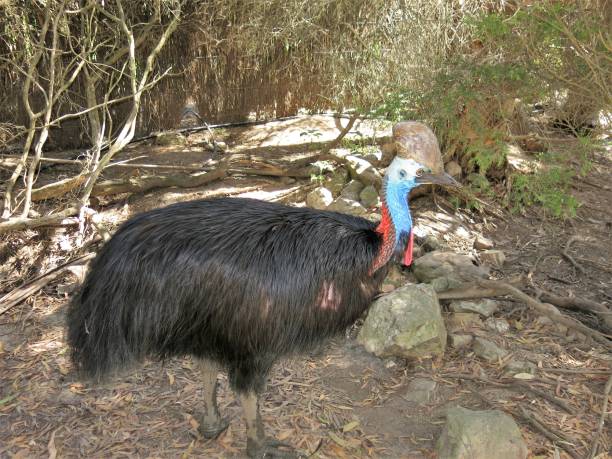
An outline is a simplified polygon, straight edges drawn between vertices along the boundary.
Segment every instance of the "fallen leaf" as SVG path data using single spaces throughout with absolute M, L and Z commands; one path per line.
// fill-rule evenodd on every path
M 358 421 L 353 421 L 348 423 L 343 426 L 343 431 L 344 433 L 349 432 L 359 426 L 360 422 Z
M 535 378 L 535 376 L 529 373 L 518 373 L 513 376 L 515 379 L 526 380 L 530 380 Z

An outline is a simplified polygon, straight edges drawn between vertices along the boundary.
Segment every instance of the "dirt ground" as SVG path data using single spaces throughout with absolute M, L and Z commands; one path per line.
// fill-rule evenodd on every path
M 435 443 L 443 427 L 446 408 L 459 405 L 472 409 L 501 409 L 516 418 L 533 458 L 571 457 L 564 447 L 578 457 L 588 457 L 601 412 L 604 386 L 611 372 L 612 356 L 600 346 L 541 318 L 524 304 L 501 299 L 502 308 L 494 316 L 508 319 L 511 330 L 501 334 L 476 325 L 465 332 L 488 338 L 511 351 L 510 357 L 530 361 L 538 367 L 535 379 L 519 382 L 503 377 L 506 360 L 491 364 L 479 359 L 469 350 L 449 349 L 443 359 L 418 362 L 375 358 L 356 343 L 353 332 L 333 340 L 311 355 L 293 357 L 278 364 L 271 375 L 261 410 L 268 433 L 318 458 L 390 457 L 397 458 L 435 458 Z M 64 310 L 77 276 L 68 273 L 0 317 L 0 458 L 138 457 L 147 458 L 200 457 L 220 458 L 243 456 L 246 440 L 239 404 L 228 388 L 225 376 L 221 376 L 220 407 L 232 419 L 229 429 L 216 440 L 204 440 L 198 433 L 195 417 L 202 408 L 201 391 L 197 370 L 190 358 L 148 363 L 99 387 L 75 379 L 64 342 Z M 412 204 L 419 231 L 435 235 L 445 248 L 477 255 L 472 246 L 477 233 L 487 236 L 508 256 L 504 267 L 492 273 L 498 278 L 529 274 L 533 284 L 559 294 L 580 296 L 608 305 L 612 304 L 612 213 L 611 158 L 600 154 L 593 156 L 593 168 L 586 181 L 576 181 L 575 194 L 583 204 L 576 219 L 568 223 L 545 217 L 539 209 L 529 209 L 524 216 L 505 214 L 504 219 L 452 209 L 443 198 L 422 197 Z M 108 222 L 115 223 L 136 212 L 175 201 L 215 195 L 246 195 L 270 199 L 307 183 L 288 178 L 232 178 L 198 189 L 154 191 L 102 203 Z M 57 262 L 58 251 L 70 252 L 76 245 L 74 233 L 61 229 L 25 233 L 4 240 L 2 262 L 14 264 L 3 268 L 0 291 L 7 292 Z M 127 151 L 128 156 L 147 155 L 147 160 L 165 157 L 175 165 L 178 156 L 186 164 L 201 164 L 211 158 L 211 153 L 190 146 L 180 154 L 170 149 L 140 144 Z M 421 403 L 407 401 L 407 385 L 416 377 L 430 378 L 438 384 L 431 400 Z M 264 145 L 259 137 L 256 148 L 239 151 L 250 158 L 254 155 L 269 157 L 297 150 L 290 146 Z M 526 411 L 559 435 L 554 442 L 547 437 L 521 414 Z M 571 236 L 583 237 L 572 245 L 569 251 L 585 270 L 584 275 L 561 254 Z M 245 133 L 228 133 L 225 138 L 231 146 L 245 143 Z M 602 452 L 612 448 L 611 433 L 605 427 L 601 440 Z M 598 320 L 583 313 L 569 313 L 596 328 Z M 26 257 L 38 259 L 31 267 L 23 267 Z M 408 282 L 412 275 L 407 271 L 403 274 Z

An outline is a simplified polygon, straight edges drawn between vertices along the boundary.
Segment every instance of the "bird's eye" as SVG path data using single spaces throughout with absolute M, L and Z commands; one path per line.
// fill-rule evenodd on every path
M 400 170 L 399 173 L 400 178 L 402 179 L 406 178 L 407 174 L 405 170 Z
M 421 177 L 423 175 L 424 171 L 422 168 L 418 168 L 420 169 L 417 169 L 415 173 L 416 177 Z

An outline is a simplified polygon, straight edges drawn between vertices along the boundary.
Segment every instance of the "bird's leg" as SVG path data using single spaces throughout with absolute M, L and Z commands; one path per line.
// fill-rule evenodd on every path
M 297 458 L 299 457 L 290 445 L 265 437 L 263 423 L 260 415 L 258 403 L 258 396 L 253 392 L 249 392 L 245 394 L 240 394 L 240 398 L 244 413 L 247 433 L 247 454 L 249 458 L 255 458 L 259 459 L 268 458 Z
M 203 437 L 210 439 L 215 438 L 226 430 L 229 424 L 229 420 L 220 416 L 218 408 L 216 395 L 217 389 L 217 378 L 219 371 L 219 367 L 212 361 L 201 359 L 197 359 L 197 363 L 201 373 L 203 390 L 203 394 L 205 406 L 204 414 L 198 418 L 199 424 L 199 430 Z

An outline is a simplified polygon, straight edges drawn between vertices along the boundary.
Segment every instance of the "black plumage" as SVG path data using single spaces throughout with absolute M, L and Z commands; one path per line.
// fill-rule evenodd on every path
M 87 376 L 99 380 L 148 356 L 167 357 L 189 355 L 215 362 L 228 370 L 231 385 L 239 393 L 260 392 L 269 369 L 280 356 L 304 350 L 345 329 L 367 309 L 385 274 L 385 268 L 370 276 L 369 270 L 381 244 L 381 236 L 375 230 L 375 224 L 364 219 L 334 212 L 292 207 L 250 199 L 225 198 L 180 203 L 138 215 L 123 224 L 97 255 L 81 290 L 73 299 L 68 310 L 68 338 L 74 364 Z

